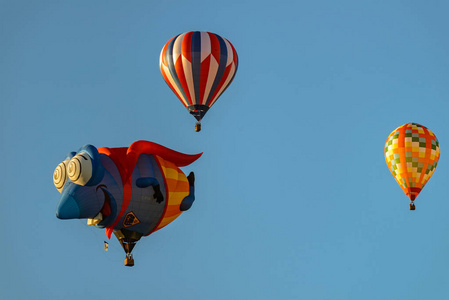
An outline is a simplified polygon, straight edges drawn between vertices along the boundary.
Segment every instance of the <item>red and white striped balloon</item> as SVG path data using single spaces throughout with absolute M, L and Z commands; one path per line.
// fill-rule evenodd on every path
M 166 82 L 183 104 L 198 121 L 201 120 L 209 108 L 213 105 L 234 79 L 238 65 L 238 59 L 236 51 L 232 44 L 224 38 L 214 33 L 196 31 L 181 34 L 170 39 L 163 48 L 160 55 L 160 70 Z

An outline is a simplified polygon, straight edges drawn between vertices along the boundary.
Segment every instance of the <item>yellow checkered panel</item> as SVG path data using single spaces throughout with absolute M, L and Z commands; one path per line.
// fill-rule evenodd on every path
M 176 219 L 182 212 L 179 207 L 182 201 L 185 197 L 189 195 L 189 184 L 187 179 L 185 175 L 176 165 L 171 162 L 165 160 L 158 156 L 156 156 L 159 163 L 164 176 L 167 192 L 167 196 L 166 207 L 163 215 L 159 223 L 153 232 L 158 230 L 162 228 L 170 223 Z

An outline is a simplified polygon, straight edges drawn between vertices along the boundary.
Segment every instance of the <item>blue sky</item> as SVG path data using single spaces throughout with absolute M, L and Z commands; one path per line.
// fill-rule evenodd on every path
M 449 51 L 447 1 L 252 1 L 17 1 L 0 1 L 0 109 L 2 170 L 1 175 L 1 241 L 0 296 L 5 299 L 113 299 L 124 295 L 136 298 L 173 299 L 408 299 L 448 299 L 449 238 L 448 201 L 449 168 L 446 150 L 449 144 Z M 164 229 L 139 241 L 134 251 L 136 265 L 130 269 L 123 265 L 124 253 L 114 237 L 110 242 L 110 252 L 103 251 L 104 231 L 87 226 L 85 220 L 61 221 L 54 216 L 59 194 L 52 182 L 53 170 L 66 154 L 86 144 L 121 148 L 143 138 L 185 153 L 205 152 L 198 161 L 182 170 L 196 173 L 196 201 L 191 209 Z M 204 118 L 201 134 L 193 131 L 195 121 L 163 81 L 158 66 L 159 54 L 164 44 L 174 35 L 193 30 L 211 31 L 231 40 L 240 58 L 236 79 Z M 441 145 L 441 157 L 434 175 L 416 200 L 416 212 L 408 211 L 408 200 L 386 167 L 383 151 L 385 140 L 393 129 L 408 122 L 417 122 L 434 131 Z

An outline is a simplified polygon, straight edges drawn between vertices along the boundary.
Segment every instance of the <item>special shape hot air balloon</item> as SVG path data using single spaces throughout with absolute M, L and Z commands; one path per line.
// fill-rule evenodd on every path
M 191 155 L 183 154 L 154 143 L 146 141 L 136 141 L 128 147 L 114 148 L 103 147 L 98 149 L 91 145 L 84 146 L 77 152 L 70 152 L 63 162 L 58 165 L 54 173 L 53 179 L 56 187 L 61 194 L 57 208 L 56 215 L 59 219 L 88 219 L 88 225 L 93 225 L 100 228 L 106 228 L 106 233 L 109 239 L 113 232 L 126 252 L 125 265 L 130 266 L 135 265 L 131 252 L 135 244 L 142 236 L 146 236 L 162 228 L 174 220 L 183 212 L 190 208 L 194 200 L 194 176 L 193 171 L 187 178 L 178 167 L 189 165 L 201 156 L 201 154 Z
M 440 149 L 438 140 L 432 131 L 421 125 L 414 123 L 408 123 L 399 127 L 392 132 L 387 139 L 385 146 L 385 156 L 387 164 L 394 177 L 405 193 L 411 199 L 410 210 L 415 210 L 414 201 L 434 172 L 440 156 Z
M 181 34 L 174 37 L 167 42 L 163 48 L 160 55 L 160 69 L 163 77 L 168 85 L 188 110 L 197 120 L 195 131 L 201 131 L 201 120 L 209 109 L 232 82 L 236 73 L 238 65 L 238 59 L 237 54 L 232 44 L 224 38 L 216 34 L 208 32 L 195 31 Z

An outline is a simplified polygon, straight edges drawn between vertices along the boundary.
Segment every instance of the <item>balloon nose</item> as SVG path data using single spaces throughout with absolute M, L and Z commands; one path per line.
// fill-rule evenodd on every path
M 80 210 L 78 204 L 73 197 L 69 196 L 67 196 L 60 202 L 57 208 L 56 213 L 56 217 L 60 219 L 70 219 L 79 218 L 80 216 Z

